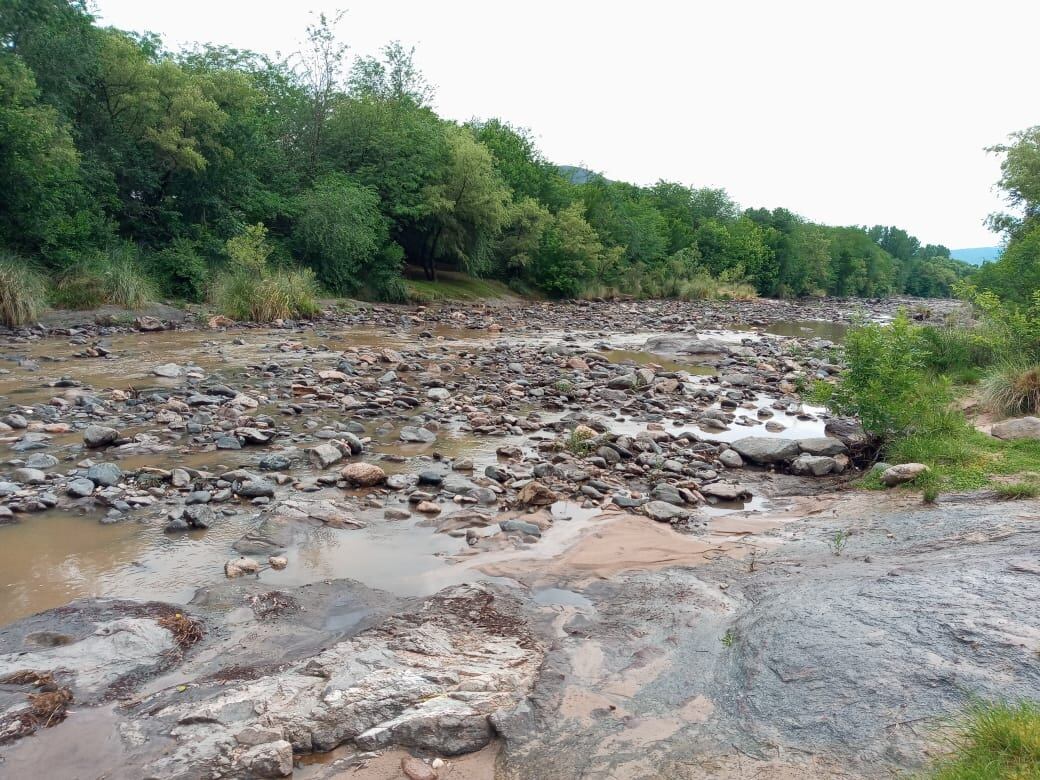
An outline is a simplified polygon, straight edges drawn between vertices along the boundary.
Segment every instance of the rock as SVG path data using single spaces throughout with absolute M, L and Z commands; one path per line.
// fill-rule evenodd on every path
M 343 452 L 337 447 L 328 443 L 324 443 L 308 449 L 308 456 L 309 460 L 316 468 L 325 469 L 333 465 L 344 458 Z
M 235 429 L 235 434 L 238 439 L 249 445 L 263 445 L 269 443 L 275 434 L 271 431 L 263 430 L 251 427 L 240 427 Z
M 722 342 L 712 339 L 699 339 L 695 333 L 685 333 L 683 334 L 669 334 L 651 337 L 644 345 L 644 351 L 662 354 L 728 354 L 730 350 L 729 346 Z
M 719 377 L 721 381 L 726 383 L 734 387 L 747 387 L 756 383 L 757 379 L 753 374 L 743 373 L 731 373 L 729 374 L 724 374 Z
M 250 498 L 266 497 L 270 498 L 275 495 L 275 485 L 265 479 L 257 478 L 253 478 L 244 480 L 235 484 L 234 488 L 234 492 L 241 497 Z
M 438 774 L 433 768 L 418 758 L 412 756 L 408 756 L 401 759 L 401 769 L 404 775 L 410 780 L 437 780 Z
M 44 453 L 35 453 L 27 458 L 24 464 L 26 468 L 40 469 L 44 470 L 56 466 L 59 461 L 54 456 Z
M 262 566 L 255 560 L 244 556 L 237 559 L 230 560 L 225 563 L 224 569 L 226 577 L 231 578 L 235 578 L 250 574 L 257 574 Z
M 451 395 L 450 391 L 445 388 L 436 387 L 428 389 L 426 395 L 430 400 L 441 401 L 447 400 Z
M 384 483 L 387 478 L 385 471 L 377 465 L 361 462 L 348 464 L 340 471 L 341 475 L 349 484 L 359 487 L 371 487 Z
M 77 498 L 83 498 L 91 495 L 95 488 L 95 483 L 89 479 L 85 478 L 76 478 L 69 481 L 66 486 L 66 492 L 70 497 Z
M 439 472 L 430 470 L 425 470 L 418 473 L 418 485 L 441 486 L 444 482 L 444 478 Z
M 751 496 L 750 492 L 744 485 L 722 482 L 714 482 L 700 486 L 700 491 L 702 495 L 715 498 L 724 501 L 735 501 Z
M 531 481 L 522 487 L 518 494 L 517 499 L 520 504 L 526 506 L 547 506 L 552 504 L 559 500 L 559 495 L 544 485 L 536 481 Z
M 10 496 L 18 492 L 22 488 L 17 484 L 11 482 L 0 480 L 0 497 Z
M 239 761 L 249 772 L 251 777 L 266 778 L 290 777 L 293 773 L 293 751 L 291 743 L 284 739 L 255 746 L 242 755 Z
M 824 456 L 832 456 L 846 453 L 848 449 L 844 442 L 836 438 L 828 437 L 816 437 L 798 440 L 798 445 L 801 451 L 809 455 Z
M 881 476 L 881 480 L 885 485 L 890 487 L 910 482 L 929 470 L 925 464 L 917 463 L 906 463 L 893 466 L 885 470 Z
M 800 451 L 798 442 L 794 440 L 768 437 L 751 436 L 732 442 L 730 446 L 745 460 L 758 464 L 770 464 L 790 461 L 797 457 Z
M 40 485 L 46 483 L 47 479 L 45 472 L 38 469 L 22 467 L 14 470 L 12 474 L 15 481 L 24 485 Z
M 419 502 L 416 506 L 416 511 L 427 514 L 439 514 L 441 510 L 440 506 L 428 500 L 424 500 Z
M 991 426 L 991 435 L 997 438 L 1005 440 L 1028 439 L 1040 439 L 1040 418 L 1029 416 L 1001 421 Z
M 825 436 L 838 439 L 847 447 L 848 452 L 854 459 L 866 454 L 873 449 L 877 439 L 866 432 L 857 420 L 845 418 L 832 418 L 826 422 L 824 429 Z
M 286 568 L 288 564 L 287 558 L 283 556 L 272 555 L 267 559 L 273 569 L 280 570 Z
M 739 453 L 732 449 L 726 449 L 721 452 L 718 457 L 720 462 L 726 467 L 729 468 L 734 469 L 743 467 L 744 463 Z
M 28 428 L 28 420 L 23 415 L 12 413 L 0 418 L 0 422 L 1 422 L 16 430 Z
M 119 484 L 123 477 L 123 473 L 120 467 L 114 463 L 99 463 L 88 468 L 85 477 L 96 485 L 110 487 Z
M 411 443 L 425 443 L 427 444 L 435 442 L 437 437 L 435 433 L 425 428 L 412 426 L 406 426 L 401 429 L 399 436 L 400 440 Z
M 793 461 L 790 466 L 791 473 L 802 476 L 822 476 L 833 472 L 836 467 L 836 460 L 830 456 L 802 454 Z
M 611 378 L 608 382 L 608 387 L 612 389 L 624 390 L 629 389 L 634 389 L 637 385 L 638 379 L 636 373 L 627 373 Z
M 173 686 L 131 707 L 130 719 L 148 722 L 149 733 L 172 734 L 147 772 L 154 777 L 254 777 L 256 764 L 242 765 L 242 753 L 227 747 L 237 745 L 241 751 L 272 731 L 281 731 L 299 753 L 327 752 L 341 745 L 362 750 L 381 750 L 396 746 L 450 756 L 477 751 L 490 743 L 495 732 L 488 718 L 498 711 L 511 711 L 527 697 L 544 658 L 544 646 L 532 633 L 517 601 L 505 593 L 480 586 L 463 586 L 443 591 L 384 619 L 377 627 L 326 645 L 323 649 L 286 662 L 259 667 L 260 674 L 200 685 L 187 696 Z
M 536 537 L 540 537 L 542 533 L 541 528 L 533 523 L 517 519 L 509 519 L 500 522 L 499 525 L 502 530 L 507 533 L 519 533 Z
M 89 448 L 100 448 L 113 444 L 119 437 L 119 432 L 113 428 L 95 425 L 90 425 L 85 429 L 83 437 L 85 446 Z
M 647 516 L 656 521 L 661 522 L 675 522 L 689 517 L 690 513 L 689 511 L 670 503 L 664 501 L 657 500 L 646 503 L 642 506 L 642 510 Z
M 141 315 L 134 319 L 134 324 L 137 329 L 144 332 L 151 332 L 163 330 L 165 326 L 161 320 L 153 316 Z
M 166 378 L 179 378 L 183 373 L 183 369 L 178 365 L 174 363 L 169 363 L 156 366 L 152 369 L 152 373 L 156 376 Z

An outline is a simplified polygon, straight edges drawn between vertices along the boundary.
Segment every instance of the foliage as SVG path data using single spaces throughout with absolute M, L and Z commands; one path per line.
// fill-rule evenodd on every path
M 11 326 L 23 325 L 32 322 L 43 308 L 46 300 L 46 285 L 44 277 L 29 266 L 25 260 L 9 252 L 0 252 L 0 324 Z
M 53 292 L 54 303 L 64 308 L 75 309 L 89 309 L 107 305 L 113 305 L 128 309 L 137 308 L 157 297 L 156 286 L 141 268 L 136 247 L 128 242 L 111 246 L 103 253 L 96 253 L 69 267 L 59 278 Z
M 249 225 L 264 224 L 271 253 L 283 265 L 308 266 L 333 293 L 404 300 L 406 265 L 422 267 L 429 282 L 446 268 L 498 279 L 516 290 L 559 297 L 606 295 L 704 297 L 913 294 L 943 297 L 966 272 L 943 247 L 925 246 L 901 229 L 817 226 L 783 208 L 742 210 L 724 190 L 662 181 L 648 188 L 553 164 L 542 155 L 531 132 L 491 117 L 459 126 L 432 111 L 433 90 L 415 63 L 414 49 L 393 41 L 377 55 L 353 58 L 337 33 L 343 14 L 315 17 L 300 51 L 281 63 L 248 51 L 210 45 L 179 52 L 165 50 L 158 36 L 133 34 L 98 25 L 83 0 L 6 0 L 0 24 L 0 246 L 29 258 L 65 284 L 55 299 L 88 306 L 107 296 L 95 270 L 111 246 L 131 241 L 166 296 L 196 301 L 222 268 L 225 244 Z M 1017 206 L 1032 203 L 1030 133 L 1024 133 L 1005 149 L 1005 183 Z M 1006 262 L 1028 280 L 1035 246 L 1009 244 Z M 995 272 L 987 271 L 992 288 L 1015 293 Z
M 1040 366 L 1035 365 L 1026 367 L 1013 364 L 1007 364 L 990 373 L 982 382 L 982 403 L 991 410 L 1005 416 L 1018 416 L 1040 412 Z
M 317 301 L 319 291 L 313 272 L 308 269 L 273 268 L 269 261 L 274 249 L 268 244 L 266 228 L 258 224 L 246 228 L 241 235 L 228 240 L 226 249 L 230 262 L 228 270 L 217 279 L 212 292 L 213 301 L 223 314 L 233 319 L 264 322 L 295 317 L 311 317 L 321 311 Z
M 403 256 L 400 247 L 390 241 L 387 221 L 380 212 L 378 197 L 374 190 L 359 184 L 341 174 L 327 174 L 296 200 L 297 217 L 293 231 L 293 239 L 297 255 L 313 268 L 318 278 L 330 291 L 340 294 L 355 294 L 366 285 L 383 295 L 392 287 L 392 280 L 399 278 L 399 269 Z
M 928 776 L 932 780 L 995 780 L 999 778 L 1010 780 L 1023 780 L 1040 776 L 1040 706 L 1027 700 L 1016 703 L 1001 703 L 979 704 L 972 707 L 960 724 L 952 743 L 952 753 L 937 763 Z
M 838 414 L 858 416 L 866 430 L 889 442 L 904 437 L 934 418 L 935 413 L 949 401 L 949 395 L 945 383 L 938 381 L 923 382 L 926 362 L 919 331 L 902 313 L 889 325 L 867 324 L 851 329 L 847 335 L 844 347 L 847 368 L 827 403 Z

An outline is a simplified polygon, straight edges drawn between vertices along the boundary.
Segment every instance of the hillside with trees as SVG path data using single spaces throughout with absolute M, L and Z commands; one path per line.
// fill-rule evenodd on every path
M 430 105 L 435 92 L 415 66 L 412 49 L 391 42 L 378 57 L 351 57 L 336 35 L 335 20 L 322 17 L 308 30 L 305 48 L 284 62 L 213 44 L 178 52 L 164 50 L 158 38 L 98 26 L 83 0 L 6 0 L 0 26 L 0 245 L 4 277 L 31 288 L 45 278 L 52 304 L 75 306 L 131 302 L 149 294 L 194 302 L 211 296 L 244 268 L 263 268 L 263 277 L 310 292 L 396 301 L 407 299 L 406 272 L 433 279 L 446 268 L 503 281 L 519 292 L 558 297 L 625 295 L 689 297 L 950 295 L 953 284 L 972 270 L 940 246 L 925 246 L 899 228 L 816 225 L 786 209 L 742 209 L 722 190 L 665 181 L 639 187 L 545 160 L 529 132 L 493 118 L 460 124 L 440 118 Z M 242 240 L 244 236 L 257 254 L 241 261 Z

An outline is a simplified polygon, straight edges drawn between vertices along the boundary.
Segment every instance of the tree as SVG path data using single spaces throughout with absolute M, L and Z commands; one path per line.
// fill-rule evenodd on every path
M 313 268 L 319 279 L 330 291 L 341 294 L 353 294 L 367 285 L 384 295 L 392 286 L 389 280 L 399 275 L 402 250 L 390 241 L 387 221 L 380 212 L 378 195 L 373 189 L 361 185 L 342 174 L 327 174 L 297 198 L 295 211 L 297 215 L 292 234 L 297 256 Z
M 502 230 L 497 240 L 494 252 L 496 263 L 496 275 L 508 279 L 516 278 L 532 265 L 537 255 L 545 232 L 552 222 L 553 216 L 548 210 L 533 198 L 526 197 L 508 204 Z
M 574 187 L 565 180 L 556 166 L 544 159 L 536 147 L 529 130 L 514 127 L 498 119 L 491 119 L 483 122 L 473 121 L 467 125 L 478 141 L 492 152 L 495 170 L 512 191 L 515 198 L 533 198 L 553 211 L 558 210 L 572 201 Z
M 530 277 L 538 287 L 555 297 L 576 297 L 588 282 L 620 260 L 621 249 L 604 247 L 595 230 L 584 218 L 583 207 L 580 203 L 575 203 L 559 212 L 544 231 L 538 253 L 531 268 Z
M 0 52 L 0 182 L 0 243 L 29 255 L 38 254 L 53 261 L 78 248 L 82 249 L 104 229 L 101 217 L 89 200 L 81 182 L 80 159 L 67 128 L 61 123 L 56 109 L 39 101 L 37 88 L 31 73 L 18 56 L 7 52 Z
M 318 20 L 306 27 L 306 44 L 296 55 L 297 71 L 309 98 L 301 135 L 312 175 L 317 170 L 325 136 L 325 131 L 341 81 L 344 61 L 348 47 L 337 39 L 336 28 L 346 12 L 340 11 L 330 18 L 323 13 L 319 14 Z
M 427 188 L 426 198 L 430 205 L 422 263 L 427 279 L 436 280 L 436 264 L 439 259 L 458 262 L 470 272 L 481 273 L 490 267 L 492 246 L 505 220 L 509 193 L 494 170 L 490 152 L 463 129 L 455 129 L 448 133 L 449 160 L 439 180 Z
M 349 79 L 349 91 L 353 96 L 408 102 L 420 107 L 429 107 L 436 90 L 425 78 L 414 62 L 415 46 L 407 49 L 398 41 L 394 41 L 382 48 L 382 60 L 372 57 L 357 58 L 352 68 Z
M 995 214 L 990 217 L 990 224 L 993 229 L 1006 232 L 1012 237 L 1026 223 L 1040 216 L 1040 125 L 1013 133 L 1010 137 L 1012 143 L 992 146 L 986 151 L 1003 155 L 1001 166 L 1001 177 L 998 184 L 1004 191 L 1009 205 L 1023 214 L 1019 216 L 1012 214 Z

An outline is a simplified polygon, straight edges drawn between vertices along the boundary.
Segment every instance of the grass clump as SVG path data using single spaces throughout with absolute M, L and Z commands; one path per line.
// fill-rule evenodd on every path
M 1016 704 L 980 704 L 971 709 L 954 738 L 952 754 L 937 764 L 927 776 L 931 780 L 1025 780 L 1040 777 L 1040 705 L 1024 701 Z
M 1018 481 L 1020 482 L 1003 483 L 995 486 L 995 492 L 1002 498 L 1009 500 L 1014 500 L 1030 498 L 1035 498 L 1040 496 L 1040 483 L 1032 481 Z
M 212 289 L 212 300 L 224 315 L 233 319 L 263 322 L 298 317 L 311 318 L 321 311 L 318 303 L 319 291 L 313 272 L 308 269 L 274 268 L 270 263 L 271 249 L 266 240 L 266 229 L 261 225 L 255 225 L 246 229 L 244 233 L 227 241 L 227 251 L 231 261 L 229 270 L 218 278 Z
M 91 309 L 106 305 L 112 305 L 130 309 L 138 308 L 157 297 L 157 292 L 153 282 L 142 270 L 137 260 L 137 251 L 131 244 L 124 244 L 111 248 L 108 252 L 91 257 L 71 267 L 59 277 L 52 295 L 54 303 L 60 308 L 79 310 Z
M 1034 413 L 1040 410 L 1040 365 L 1025 367 L 1009 364 L 1001 367 L 985 378 L 982 383 L 982 403 L 991 410 L 1006 416 L 1015 416 Z
M 578 456 L 585 456 L 593 449 L 592 440 L 597 436 L 597 432 L 593 429 L 584 425 L 577 425 L 571 432 L 565 442 L 565 448 L 572 454 Z
M 46 304 L 46 284 L 42 275 L 32 269 L 24 259 L 16 255 L 4 252 L 0 254 L 0 323 L 9 326 L 18 326 L 34 321 Z

